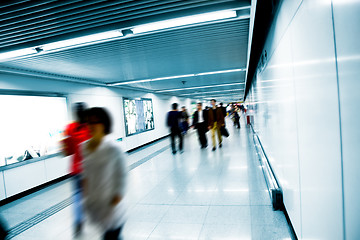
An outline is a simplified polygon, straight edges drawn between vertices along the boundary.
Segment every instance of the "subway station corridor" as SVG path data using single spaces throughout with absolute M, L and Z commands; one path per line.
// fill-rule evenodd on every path
M 128 218 L 123 231 L 123 240 L 158 239 L 168 240 L 173 239 L 222 239 L 226 240 L 245 239 L 261 239 L 268 240 L 291 239 L 289 227 L 283 212 L 279 211 L 273 211 L 263 174 L 254 149 L 251 130 L 241 119 L 242 129 L 236 129 L 229 120 L 227 124 L 231 136 L 223 140 L 223 146 L 212 153 L 210 145 L 210 133 L 207 134 L 210 146 L 206 149 L 200 149 L 195 130 L 190 130 L 185 138 L 185 150 L 183 154 L 172 155 L 168 138 L 159 141 L 129 154 L 127 158 L 129 169 L 129 189 L 125 200 L 128 206 Z M 0 210 L 11 228 L 10 239 L 26 240 L 35 239 L 78 239 L 95 240 L 101 238 L 99 231 L 93 226 L 86 222 L 84 231 L 81 237 L 73 238 L 71 191 L 70 180 L 65 180 L 9 204 L 2 206 Z

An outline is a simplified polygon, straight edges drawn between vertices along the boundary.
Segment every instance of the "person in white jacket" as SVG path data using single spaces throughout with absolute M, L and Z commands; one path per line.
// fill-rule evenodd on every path
M 115 141 L 111 139 L 108 135 L 111 131 L 111 120 L 109 115 L 104 108 L 92 108 L 87 111 L 88 121 L 87 121 L 92 138 L 82 144 L 83 164 L 84 208 L 90 220 L 94 223 L 100 225 L 104 232 L 103 239 L 106 240 L 118 239 L 125 221 L 125 214 L 126 208 L 123 199 L 125 194 L 126 176 L 127 171 L 125 165 L 125 158 L 123 153 Z

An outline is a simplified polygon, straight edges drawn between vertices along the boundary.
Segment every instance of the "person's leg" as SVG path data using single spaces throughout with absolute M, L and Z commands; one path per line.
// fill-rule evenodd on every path
M 181 130 L 178 131 L 179 143 L 179 150 L 182 151 L 183 151 L 183 137 L 181 131 Z
M 81 233 L 83 221 L 83 216 L 82 197 L 82 189 L 81 178 L 80 174 L 77 174 L 73 176 L 74 200 L 74 208 L 75 220 L 75 224 L 74 222 L 75 227 L 74 232 L 75 230 L 75 235 L 79 235 Z
M 197 130 L 198 137 L 200 144 L 201 147 L 203 147 L 203 141 L 201 131 L 201 127 L 202 126 L 198 125 Z
M 217 125 L 216 130 L 218 136 L 219 146 L 222 147 L 222 137 L 220 129 L 221 127 L 222 126 L 218 126 Z
M 206 132 L 206 128 L 205 124 L 201 124 L 200 130 L 201 138 L 201 142 L 203 147 L 206 147 L 207 145 Z
M 206 143 L 205 144 L 204 133 L 204 128 L 203 124 L 198 124 L 197 129 L 198 137 L 200 144 L 201 148 L 205 147 Z
M 207 125 L 205 124 L 203 124 L 202 133 L 204 141 L 204 146 L 207 147 L 208 143 L 206 135 L 207 129 Z
M 171 142 L 172 152 L 173 154 L 176 153 L 175 142 L 175 133 L 173 129 L 172 129 L 170 134 Z
M 213 146 L 213 150 L 216 149 L 216 138 L 215 140 L 216 125 L 218 123 L 214 122 L 214 124 L 211 130 L 211 134 Z
M 119 227 L 119 228 L 111 230 L 109 230 L 104 233 L 103 240 L 117 240 L 122 238 L 119 238 L 120 232 L 121 234 L 122 227 Z

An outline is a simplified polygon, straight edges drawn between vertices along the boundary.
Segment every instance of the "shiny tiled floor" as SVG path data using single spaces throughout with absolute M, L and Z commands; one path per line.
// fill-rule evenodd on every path
M 125 200 L 129 205 L 128 220 L 122 233 L 125 240 L 161 239 L 165 240 L 176 239 L 222 239 L 226 240 L 241 239 L 291 239 L 288 225 L 282 212 L 272 210 L 264 179 L 253 149 L 251 132 L 247 128 L 235 129 L 228 123 L 231 136 L 224 140 L 223 148 L 212 152 L 210 147 L 204 150 L 199 149 L 196 134 L 191 132 L 185 137 L 185 150 L 183 154 L 172 155 L 170 149 L 161 152 L 156 156 L 130 171 L 129 176 L 129 191 Z M 1 213 L 11 227 L 58 203 L 71 196 L 71 181 L 67 180 L 1 207 Z M 72 205 L 59 212 L 18 235 L 12 239 L 74 239 L 72 235 Z M 163 148 L 169 144 L 170 140 L 166 139 L 129 155 L 127 159 L 129 166 L 139 160 Z M 83 234 L 79 239 L 101 239 L 101 235 L 96 227 L 86 224 Z

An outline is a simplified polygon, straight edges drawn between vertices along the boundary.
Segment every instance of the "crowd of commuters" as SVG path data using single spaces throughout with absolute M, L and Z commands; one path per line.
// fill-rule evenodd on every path
M 207 148 L 208 144 L 206 134 L 209 130 L 211 132 L 212 146 L 212 151 L 222 147 L 223 140 L 222 135 L 229 136 L 225 127 L 225 118 L 228 114 L 232 119 L 235 127 L 240 128 L 240 111 L 245 108 L 242 106 L 232 105 L 228 105 L 229 111 L 223 105 L 223 103 L 217 104 L 215 99 L 211 99 L 210 103 L 212 107 L 206 106 L 204 110 L 202 103 L 197 103 L 195 111 L 192 116 L 193 120 L 191 127 L 197 130 L 198 137 L 201 149 Z M 172 103 L 172 110 L 168 112 L 167 119 L 167 125 L 170 130 L 171 145 L 173 154 L 177 153 L 175 141 L 177 136 L 179 139 L 179 150 L 181 154 L 183 151 L 184 139 L 183 135 L 187 132 L 189 124 L 189 116 L 185 107 L 182 107 L 182 111 L 178 111 L 178 103 Z

